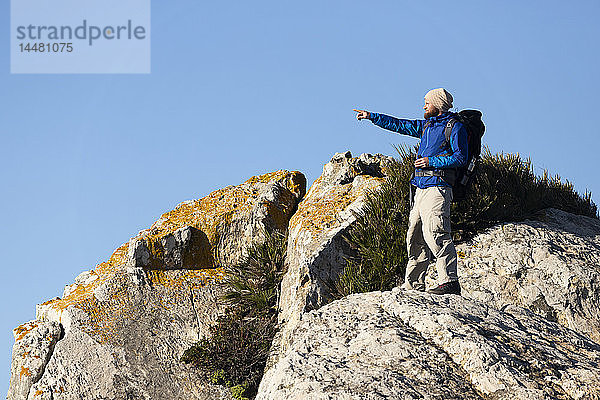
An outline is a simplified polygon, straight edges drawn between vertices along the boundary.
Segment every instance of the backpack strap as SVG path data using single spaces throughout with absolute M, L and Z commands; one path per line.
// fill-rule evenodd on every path
M 450 139 L 451 133 L 455 123 L 456 123 L 456 119 L 455 118 L 451 118 L 447 123 L 444 131 L 445 137 L 445 141 L 441 144 L 440 148 L 444 150 L 448 150 L 450 155 L 451 154 L 452 154 Z

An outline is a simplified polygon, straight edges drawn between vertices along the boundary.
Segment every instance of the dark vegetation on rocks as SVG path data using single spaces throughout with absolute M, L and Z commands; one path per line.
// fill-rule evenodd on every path
M 184 353 L 181 361 L 197 365 L 211 383 L 229 387 L 233 397 L 240 400 L 254 398 L 263 373 L 272 341 L 276 332 L 277 314 L 277 303 L 279 295 L 279 285 L 283 276 L 286 244 L 286 234 L 281 232 L 266 233 L 266 240 L 262 243 L 253 245 L 248 249 L 247 256 L 237 265 L 225 268 L 227 276 L 223 283 L 226 289 L 223 299 L 227 304 L 227 308 L 210 330 L 210 334 Z
M 497 223 L 534 219 L 539 211 L 551 207 L 575 214 L 598 218 L 598 210 L 591 198 L 591 193 L 578 194 L 569 181 L 563 182 L 559 175 L 551 176 L 545 170 L 541 176 L 536 176 L 530 159 L 523 159 L 517 154 L 492 154 L 486 146 L 482 152 L 475 181 L 471 185 L 466 199 L 452 205 L 452 226 L 455 242 L 467 240 L 475 234 Z M 335 284 L 336 295 L 342 297 L 349 294 L 391 289 L 402 281 L 407 261 L 406 247 L 405 243 L 409 210 L 409 181 L 416 156 L 416 148 L 399 147 L 398 151 L 399 157 L 389 165 L 386 172 L 387 178 L 378 191 L 369 193 L 362 211 L 346 238 L 351 247 L 355 250 L 356 256 L 348 259 L 344 272 Z

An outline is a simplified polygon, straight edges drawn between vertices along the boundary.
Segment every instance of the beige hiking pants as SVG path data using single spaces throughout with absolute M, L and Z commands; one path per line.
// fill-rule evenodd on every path
M 413 207 L 410 212 L 407 239 L 408 261 L 406 270 L 404 287 L 408 289 L 425 290 L 425 276 L 432 257 L 435 258 L 439 284 L 457 280 L 457 254 L 450 233 L 450 207 L 452 199 L 452 189 L 448 187 L 436 187 L 422 189 L 416 188 Z

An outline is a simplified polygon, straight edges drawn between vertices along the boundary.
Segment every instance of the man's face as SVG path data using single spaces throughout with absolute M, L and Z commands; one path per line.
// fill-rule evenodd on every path
M 423 108 L 424 110 L 424 118 L 426 119 L 430 118 L 439 114 L 439 110 L 426 100 Z

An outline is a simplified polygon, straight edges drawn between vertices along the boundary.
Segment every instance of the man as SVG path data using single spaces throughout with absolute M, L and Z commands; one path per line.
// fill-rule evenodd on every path
M 424 113 L 425 120 L 407 120 L 357 109 L 357 120 L 368 119 L 382 128 L 421 139 L 415 165 L 415 174 L 410 183 L 416 187 L 414 200 L 409 217 L 407 237 L 408 260 L 403 288 L 425 291 L 425 276 L 430 260 L 430 252 L 435 258 L 439 285 L 428 292 L 436 294 L 460 294 L 461 290 L 458 282 L 457 269 L 457 256 L 450 232 L 450 208 L 452 200 L 452 184 L 457 168 L 465 165 L 468 159 L 468 139 L 466 130 L 462 123 L 457 120 L 457 114 L 447 111 L 452 107 L 453 97 L 443 87 L 429 91 L 425 96 Z M 445 130 L 447 125 L 452 127 L 449 140 L 446 140 Z M 452 125 L 447 123 L 452 120 L 456 121 Z

